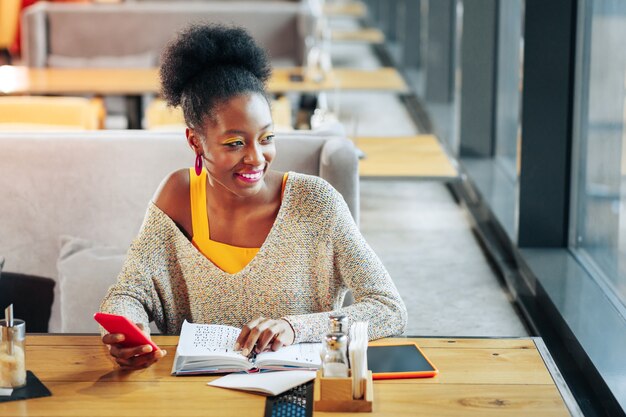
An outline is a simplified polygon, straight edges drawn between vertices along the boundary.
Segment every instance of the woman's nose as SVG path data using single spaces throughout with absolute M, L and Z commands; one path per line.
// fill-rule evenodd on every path
M 252 165 L 258 165 L 264 162 L 265 159 L 262 152 L 261 148 L 258 144 L 254 143 L 247 147 L 243 162 Z

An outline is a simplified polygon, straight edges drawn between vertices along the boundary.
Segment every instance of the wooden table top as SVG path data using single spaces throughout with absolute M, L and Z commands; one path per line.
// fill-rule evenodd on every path
M 331 40 L 341 42 L 363 42 L 375 44 L 382 44 L 385 40 L 384 33 L 380 29 L 374 28 L 360 28 L 358 29 L 351 29 L 347 30 L 337 29 L 333 29 L 331 33 Z
M 0 95 L 69 94 L 130 95 L 141 95 L 147 93 L 158 93 L 160 88 L 157 68 L 141 69 L 123 68 L 115 69 L 76 68 L 69 69 L 51 68 L 31 68 L 20 66 L 0 66 Z M 388 67 L 370 70 L 340 68 L 334 69 L 321 83 L 310 80 L 294 81 L 292 75 L 302 76 L 303 71 L 301 67 L 289 68 L 280 67 L 273 69 L 273 74 L 268 83 L 268 91 L 273 93 L 288 92 L 313 92 L 327 90 L 371 90 L 397 92 L 408 92 L 407 84 L 396 69 Z
M 385 177 L 408 178 L 438 179 L 448 180 L 457 177 L 457 171 L 451 160 L 446 154 L 442 146 L 434 135 L 417 135 L 413 136 L 391 137 L 359 137 L 354 140 L 355 145 L 365 154 L 365 158 L 359 160 L 359 173 L 361 177 Z
M 336 2 L 338 3 L 331 2 L 324 4 L 323 12 L 326 16 L 330 17 L 335 16 L 347 16 L 351 17 L 362 18 L 367 15 L 367 7 L 364 3 L 360 1 L 354 0 L 355 1 L 343 2 Z
M 206 386 L 215 377 L 205 376 L 174 377 L 170 373 L 178 338 L 174 336 L 154 336 L 156 343 L 168 351 L 168 355 L 155 365 L 145 370 L 130 372 L 119 371 L 107 358 L 106 349 L 96 335 L 27 335 L 27 368 L 35 373 L 53 393 L 51 397 L 0 403 L 0 416 L 197 416 L 204 415 L 227 416 L 264 416 L 265 398 L 260 395 Z M 476 339 L 418 338 L 414 339 L 440 371 L 436 378 L 374 381 L 374 405 L 373 416 L 517 416 L 521 417 L 566 416 L 570 415 L 533 338 L 513 339 Z M 345 416 L 345 414 L 315 412 L 319 416 Z M 399 339 L 385 339 L 374 343 L 391 343 Z

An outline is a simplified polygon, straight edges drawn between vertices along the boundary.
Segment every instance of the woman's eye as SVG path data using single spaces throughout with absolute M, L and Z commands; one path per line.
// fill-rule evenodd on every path
M 226 143 L 225 146 L 230 147 L 238 147 L 243 146 L 244 142 L 241 140 L 236 140 L 238 141 L 234 141 Z
M 273 142 L 274 138 L 274 135 L 269 135 L 262 137 L 260 140 L 261 143 L 269 143 Z

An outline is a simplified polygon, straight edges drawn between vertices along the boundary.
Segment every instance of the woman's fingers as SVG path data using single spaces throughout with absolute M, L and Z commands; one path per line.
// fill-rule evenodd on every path
M 110 345 L 118 343 L 120 343 L 124 340 L 124 336 L 123 334 L 109 333 L 102 337 L 102 340 L 104 344 Z
M 259 337 L 256 343 L 255 351 L 258 353 L 263 351 L 272 346 L 273 342 L 276 340 L 280 340 L 282 334 L 282 330 L 279 321 L 271 320 L 267 325 L 261 332 Z
M 152 347 L 149 345 L 143 345 L 132 347 L 123 347 L 118 344 L 112 344 L 111 347 L 110 352 L 114 357 L 122 359 L 126 359 L 131 358 L 135 356 L 144 355 L 153 351 Z
M 242 345 L 242 352 L 245 356 L 249 355 L 252 351 L 259 352 L 255 348 L 258 342 L 259 338 L 265 330 L 269 325 L 270 319 L 260 318 L 244 327 L 251 327 L 249 332 L 245 341 Z M 255 323 L 256 323 L 252 328 L 251 325 Z
M 277 328 L 276 335 L 269 346 L 271 350 L 275 351 L 281 348 L 281 347 L 293 344 L 295 338 L 295 334 L 293 329 L 291 325 L 286 319 L 280 319 L 276 321 L 276 326 Z
M 142 345 L 131 347 L 125 347 L 121 345 L 125 338 L 123 334 L 108 334 L 103 336 L 102 340 L 109 348 L 110 355 L 121 368 L 126 370 L 147 368 L 168 353 L 163 350 L 158 350 L 154 351 L 151 345 Z
M 257 353 L 270 349 L 276 350 L 283 346 L 293 343 L 294 337 L 293 329 L 287 321 L 282 319 L 276 320 L 260 317 L 247 324 L 242 330 L 236 342 L 235 349 L 241 348 L 243 355 L 247 356 L 253 351 Z
M 258 318 L 250 322 L 244 326 L 243 327 L 238 337 L 234 346 L 234 350 L 240 350 L 245 343 L 251 330 L 256 326 L 256 323 L 262 318 Z
M 276 351 L 283 347 L 287 345 L 284 341 L 282 337 L 275 337 L 270 346 L 270 348 L 272 351 Z
M 277 350 L 284 346 L 292 344 L 293 338 L 289 336 L 291 332 L 291 327 L 285 320 L 271 320 L 270 325 L 262 332 L 256 343 L 256 348 L 257 352 L 262 352 L 266 350 Z
M 161 350 L 158 350 L 153 352 L 146 354 L 139 355 L 124 359 L 125 358 L 116 358 L 116 361 L 121 368 L 125 370 L 131 370 L 147 368 L 148 367 L 155 363 L 167 353 Z
M 234 348 L 236 351 L 241 349 L 243 356 L 248 356 L 251 351 L 258 336 L 256 333 L 252 334 L 256 329 L 259 323 L 266 319 L 260 317 L 255 319 L 243 326 L 242 330 L 237 339 Z M 253 341 L 251 344 L 251 338 Z

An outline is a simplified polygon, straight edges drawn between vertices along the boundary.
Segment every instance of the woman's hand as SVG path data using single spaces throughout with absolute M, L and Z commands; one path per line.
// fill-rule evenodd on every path
M 154 351 L 151 345 L 143 345 L 131 347 L 124 347 L 120 344 L 125 338 L 124 334 L 117 333 L 113 334 L 109 333 L 102 337 L 102 341 L 109 348 L 109 352 L 114 361 L 119 365 L 121 369 L 128 370 L 135 370 L 149 367 L 167 354 L 165 350 L 158 350 Z M 137 326 L 143 329 L 142 324 L 137 324 Z
M 293 328 L 286 320 L 282 319 L 277 320 L 260 317 L 245 325 L 242 330 L 236 341 L 235 350 L 241 349 L 243 356 L 249 356 L 251 352 L 259 353 L 266 350 L 276 351 L 284 346 L 290 345 L 294 342 L 295 336 Z

